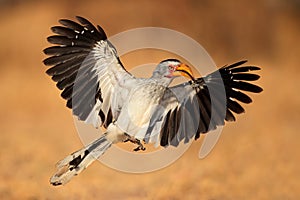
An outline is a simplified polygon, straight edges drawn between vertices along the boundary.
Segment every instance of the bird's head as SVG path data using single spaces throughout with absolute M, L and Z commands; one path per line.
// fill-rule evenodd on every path
M 188 78 L 194 80 L 193 74 L 191 68 L 187 65 L 180 62 L 179 60 L 175 59 L 168 59 L 160 62 L 153 73 L 153 76 L 159 78 L 167 78 L 172 80 L 172 79 L 176 77 L 183 76 Z

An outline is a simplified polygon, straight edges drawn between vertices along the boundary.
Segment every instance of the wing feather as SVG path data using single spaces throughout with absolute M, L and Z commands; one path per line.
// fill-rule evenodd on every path
M 162 119 L 162 122 L 160 126 L 160 145 L 163 146 L 169 146 L 167 145 L 177 146 L 180 141 L 188 142 L 193 137 L 197 140 L 200 136 L 200 134 L 206 133 L 220 126 L 224 125 L 225 121 L 235 121 L 235 117 L 233 113 L 238 114 L 245 112 L 244 108 L 241 106 L 240 102 L 248 104 L 252 102 L 252 99 L 246 94 L 244 92 L 258 93 L 262 91 L 262 88 L 256 85 L 244 81 L 253 81 L 258 80 L 260 76 L 252 72 L 260 69 L 259 67 L 253 66 L 240 66 L 247 61 L 241 61 L 231 65 L 223 67 L 205 77 L 196 79 L 195 82 L 190 81 L 179 85 L 168 88 L 161 102 L 161 105 L 166 104 L 172 100 L 177 99 L 177 104 L 173 103 L 168 106 L 162 106 L 166 109 L 158 116 L 153 116 L 151 120 L 153 125 L 156 119 L 158 121 Z M 153 131 L 149 127 L 148 132 Z M 223 90 L 224 95 L 221 94 Z M 182 128 L 176 128 L 180 126 Z
M 47 37 L 48 42 L 55 45 L 44 49 L 44 53 L 49 56 L 43 61 L 46 66 L 52 66 L 45 72 L 57 83 L 56 86 L 62 91 L 61 96 L 67 100 L 67 107 L 71 108 L 74 115 L 86 123 L 92 124 L 96 127 L 103 125 L 106 127 L 114 120 L 113 111 L 114 109 L 111 104 L 112 95 L 120 95 L 119 101 L 123 102 L 120 94 L 115 94 L 112 92 L 117 87 L 121 87 L 116 77 L 120 77 L 124 80 L 131 79 L 135 79 L 124 68 L 117 55 L 116 50 L 108 40 L 104 30 L 99 26 L 95 26 L 85 18 L 77 16 L 77 22 L 67 19 L 58 20 L 61 25 L 50 28 L 55 35 Z M 122 87 L 126 87 L 123 80 Z M 120 88 L 118 91 L 122 91 Z

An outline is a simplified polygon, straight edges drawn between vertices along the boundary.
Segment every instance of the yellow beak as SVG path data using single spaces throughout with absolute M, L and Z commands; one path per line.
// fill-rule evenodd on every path
M 180 64 L 176 69 L 176 70 L 173 74 L 173 75 L 178 76 L 183 76 L 188 78 L 192 80 L 194 80 L 194 78 L 191 68 L 185 64 Z

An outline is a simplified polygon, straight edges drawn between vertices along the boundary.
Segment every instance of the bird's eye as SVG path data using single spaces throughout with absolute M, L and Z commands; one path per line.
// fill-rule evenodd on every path
M 174 67 L 171 65 L 168 66 L 169 70 L 174 71 Z

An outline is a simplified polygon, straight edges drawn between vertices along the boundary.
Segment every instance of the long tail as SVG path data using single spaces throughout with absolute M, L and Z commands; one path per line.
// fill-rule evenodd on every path
M 105 138 L 106 134 L 105 134 L 87 146 L 73 153 L 57 163 L 56 168 L 57 166 L 57 172 L 51 177 L 50 182 L 51 184 L 55 186 L 59 185 L 63 185 L 70 181 L 72 177 L 76 176 L 77 175 L 90 165 L 91 163 L 97 159 L 111 146 L 112 142 L 111 142 Z

